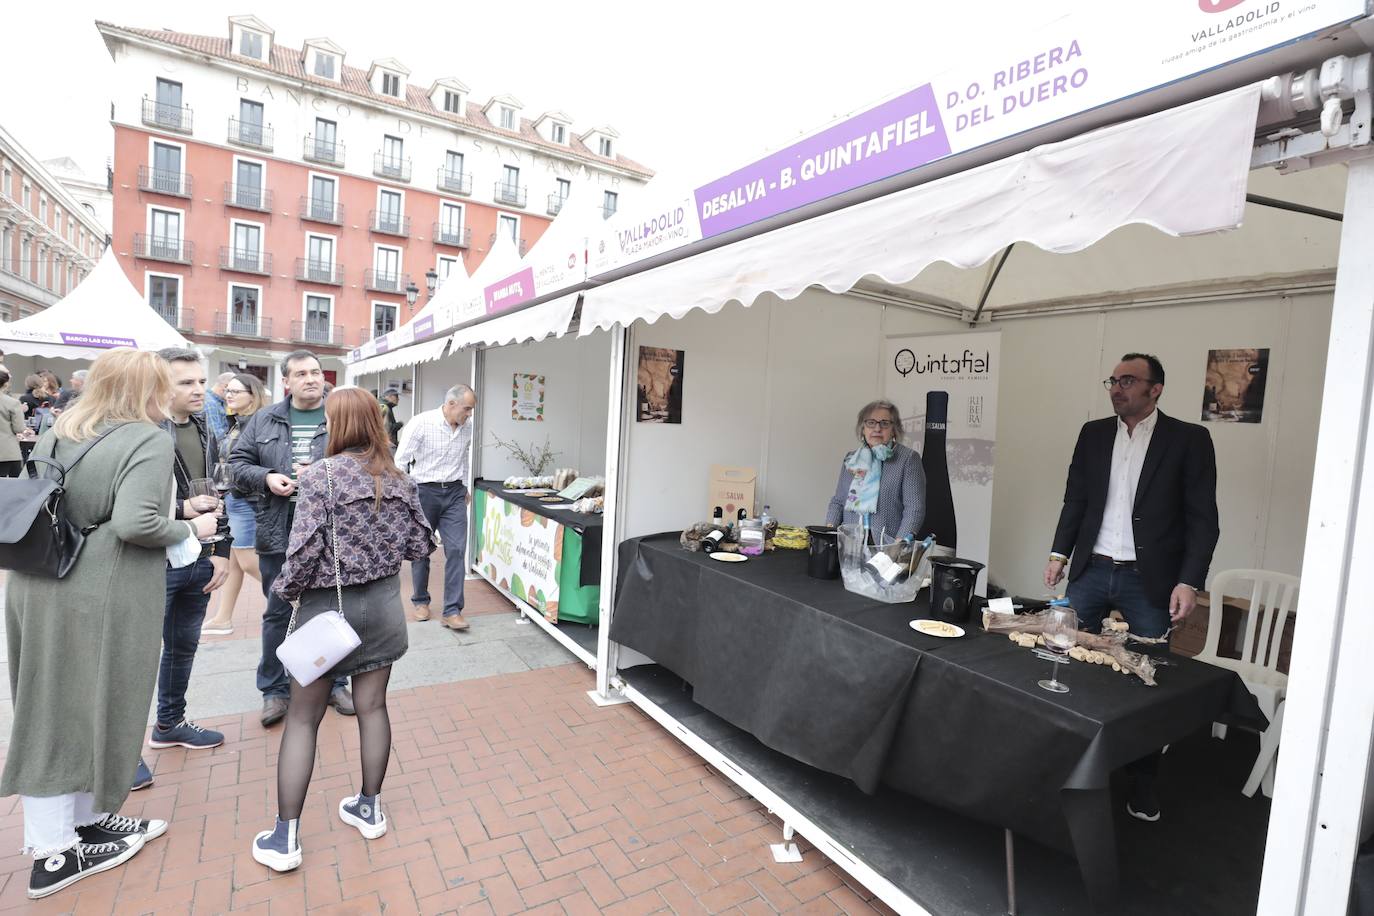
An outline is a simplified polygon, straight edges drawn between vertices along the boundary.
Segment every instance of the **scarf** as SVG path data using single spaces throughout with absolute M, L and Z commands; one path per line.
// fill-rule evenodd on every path
M 874 447 L 864 446 L 849 455 L 845 461 L 845 467 L 852 473 L 852 481 L 845 503 L 845 509 L 860 515 L 872 514 L 877 508 L 882 468 L 882 464 L 895 453 L 891 443 Z

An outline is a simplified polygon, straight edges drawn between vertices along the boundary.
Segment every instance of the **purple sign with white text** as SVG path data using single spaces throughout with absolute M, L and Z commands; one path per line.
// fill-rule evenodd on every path
M 414 337 L 416 341 L 421 340 L 433 335 L 434 331 L 434 318 L 430 314 L 419 318 L 415 321 L 414 330 Z
M 121 347 L 138 348 L 134 339 L 109 336 L 60 332 L 63 344 L 84 346 L 96 348 L 116 348 Z
M 386 352 L 389 350 L 390 343 L 386 335 L 376 339 L 376 351 L 378 355 Z
M 895 175 L 948 155 L 951 147 L 938 112 L 932 87 L 927 84 L 823 131 L 694 191 L 704 239 L 832 196 Z
M 491 315 L 511 308 L 534 298 L 534 279 L 533 268 L 531 267 L 484 288 L 484 297 L 487 315 Z

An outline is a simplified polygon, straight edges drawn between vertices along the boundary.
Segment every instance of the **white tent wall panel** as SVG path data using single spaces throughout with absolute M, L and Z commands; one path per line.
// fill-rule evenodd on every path
M 421 364 L 417 368 L 416 411 L 421 412 L 434 409 L 440 406 L 448 389 L 457 384 L 471 384 L 472 349 L 465 349 L 456 354 L 447 355 L 441 359 Z M 403 402 L 410 400 L 403 397 Z

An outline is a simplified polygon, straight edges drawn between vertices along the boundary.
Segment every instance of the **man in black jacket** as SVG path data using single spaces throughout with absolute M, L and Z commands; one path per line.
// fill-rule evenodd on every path
M 257 674 L 257 685 L 265 700 L 261 721 L 265 728 L 278 722 L 286 715 L 290 692 L 288 675 L 275 653 L 285 638 L 292 608 L 270 590 L 285 561 L 294 513 L 297 476 L 304 467 L 326 455 L 327 433 L 324 418 L 324 376 L 318 359 L 311 351 L 295 350 L 282 361 L 282 375 L 289 397 L 254 414 L 240 433 L 230 458 L 236 491 L 256 498 L 256 541 L 263 591 L 267 601 L 262 624 L 262 652 Z M 336 681 L 329 702 L 342 714 L 353 715 L 355 710 L 344 678 Z
M 1070 466 L 1063 505 L 1044 577 L 1046 587 L 1055 588 L 1072 556 L 1067 595 L 1085 630 L 1096 632 L 1109 611 L 1119 609 L 1135 635 L 1162 638 L 1194 609 L 1197 591 L 1203 587 L 1219 533 L 1215 452 L 1207 429 L 1166 416 L 1156 408 L 1164 387 L 1165 371 L 1156 356 L 1128 352 L 1105 382 L 1116 417 L 1087 422 L 1081 429 Z M 1160 812 L 1153 791 L 1154 756 L 1131 768 L 1132 790 L 1127 811 L 1142 820 L 1157 821 Z

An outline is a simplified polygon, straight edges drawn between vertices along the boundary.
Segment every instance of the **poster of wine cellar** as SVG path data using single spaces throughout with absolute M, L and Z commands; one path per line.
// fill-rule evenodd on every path
M 683 386 L 685 352 L 681 350 L 640 346 L 637 379 L 638 390 L 636 420 L 642 422 L 680 424 L 682 420 Z
M 1207 360 L 1201 417 L 1202 421 L 1252 423 L 1260 423 L 1262 419 L 1269 354 L 1268 348 L 1210 349 Z

